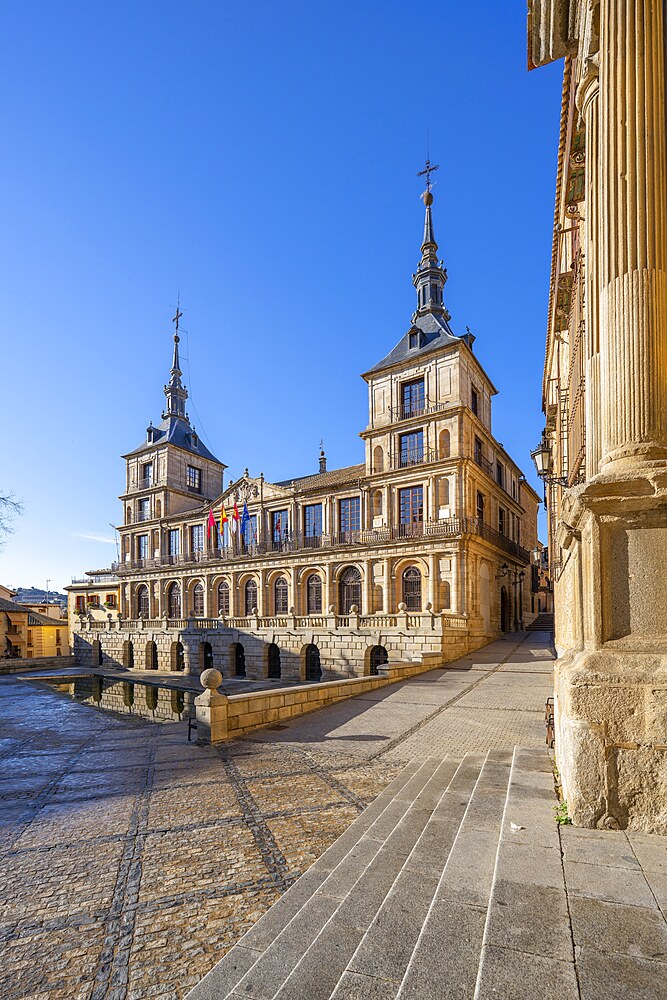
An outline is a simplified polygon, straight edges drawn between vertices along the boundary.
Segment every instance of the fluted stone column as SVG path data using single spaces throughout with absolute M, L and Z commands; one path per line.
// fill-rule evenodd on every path
M 605 471 L 652 460 L 667 460 L 667 395 L 665 381 L 667 366 L 667 160 L 665 114 L 665 64 L 663 6 L 659 0 L 600 0 L 600 139 L 602 190 L 601 211 L 603 217 L 600 265 L 601 301 L 600 346 L 602 409 L 602 467 Z

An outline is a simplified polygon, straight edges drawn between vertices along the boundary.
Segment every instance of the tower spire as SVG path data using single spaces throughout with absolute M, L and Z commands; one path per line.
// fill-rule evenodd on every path
M 183 314 L 180 310 L 180 300 L 177 306 L 176 313 L 172 320 L 175 325 L 173 356 L 169 382 L 164 386 L 164 392 L 167 399 L 166 411 L 162 414 L 163 419 L 172 416 L 188 421 L 185 409 L 185 403 L 188 397 L 188 393 L 181 380 L 182 370 L 181 372 L 178 346 L 180 341 L 179 332 L 179 321 Z
M 413 317 L 413 321 L 419 316 L 429 313 L 447 314 L 443 302 L 443 291 L 447 278 L 447 273 L 437 255 L 438 245 L 435 240 L 432 213 L 432 207 L 434 199 L 432 191 L 431 174 L 440 167 L 427 158 L 425 168 L 418 172 L 418 176 L 426 176 L 426 187 L 420 197 L 425 207 L 425 214 L 423 238 L 421 249 L 421 258 L 416 274 L 412 276 L 418 297 L 417 310 Z

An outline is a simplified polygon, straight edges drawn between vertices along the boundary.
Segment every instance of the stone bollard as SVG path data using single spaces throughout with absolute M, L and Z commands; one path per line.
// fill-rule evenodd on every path
M 222 681 L 222 675 L 217 669 L 209 668 L 200 674 L 200 681 L 205 689 L 203 693 L 197 696 L 194 701 L 196 714 L 197 728 L 197 743 L 202 744 L 214 744 L 227 740 L 228 724 L 227 718 L 228 698 L 217 690 Z

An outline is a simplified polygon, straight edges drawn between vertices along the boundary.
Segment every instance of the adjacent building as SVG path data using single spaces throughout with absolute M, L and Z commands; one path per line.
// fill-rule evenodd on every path
M 313 679 L 364 674 L 386 659 L 429 658 L 438 664 L 525 624 L 537 613 L 529 555 L 536 547 L 539 498 L 492 432 L 492 402 L 496 389 L 474 353 L 472 334 L 454 335 L 443 295 L 448 274 L 438 256 L 432 213 L 433 196 L 427 184 L 421 258 L 413 278 L 418 302 L 407 330 L 391 352 L 363 375 L 368 391 L 368 424 L 360 435 L 365 445 L 362 462 L 330 471 L 321 452 L 318 472 L 269 483 L 260 472 L 225 484 L 225 464 L 210 452 L 189 422 L 180 366 L 177 312 L 172 365 L 160 424 L 149 424 L 144 441 L 127 454 L 119 562 L 111 568 L 118 578 L 121 623 L 82 620 L 74 637 L 79 658 L 151 669 L 194 669 L 213 664 L 225 674 Z

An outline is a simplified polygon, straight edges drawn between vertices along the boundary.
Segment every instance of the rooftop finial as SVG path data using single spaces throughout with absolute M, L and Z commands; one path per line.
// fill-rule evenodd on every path
M 320 441 L 319 470 L 319 472 L 322 473 L 327 471 L 326 460 L 324 449 L 324 443 L 322 438 Z
M 176 416 L 186 420 L 185 402 L 188 397 L 187 391 L 182 384 L 178 345 L 180 340 L 179 333 L 179 321 L 183 314 L 180 308 L 180 294 L 177 303 L 176 313 L 172 320 L 175 325 L 173 358 L 170 379 L 164 390 L 167 397 L 167 409 L 163 416 Z
M 440 166 L 431 162 L 427 151 L 427 157 L 424 169 L 418 172 L 417 177 L 425 177 L 426 186 L 421 196 L 425 206 L 425 213 L 423 237 L 421 248 L 421 258 L 417 272 L 413 277 L 418 296 L 418 307 L 413 319 L 420 314 L 436 312 L 446 314 L 443 303 L 443 290 L 447 277 L 446 272 L 437 256 L 438 246 L 435 238 L 431 207 L 433 200 L 431 176 Z

